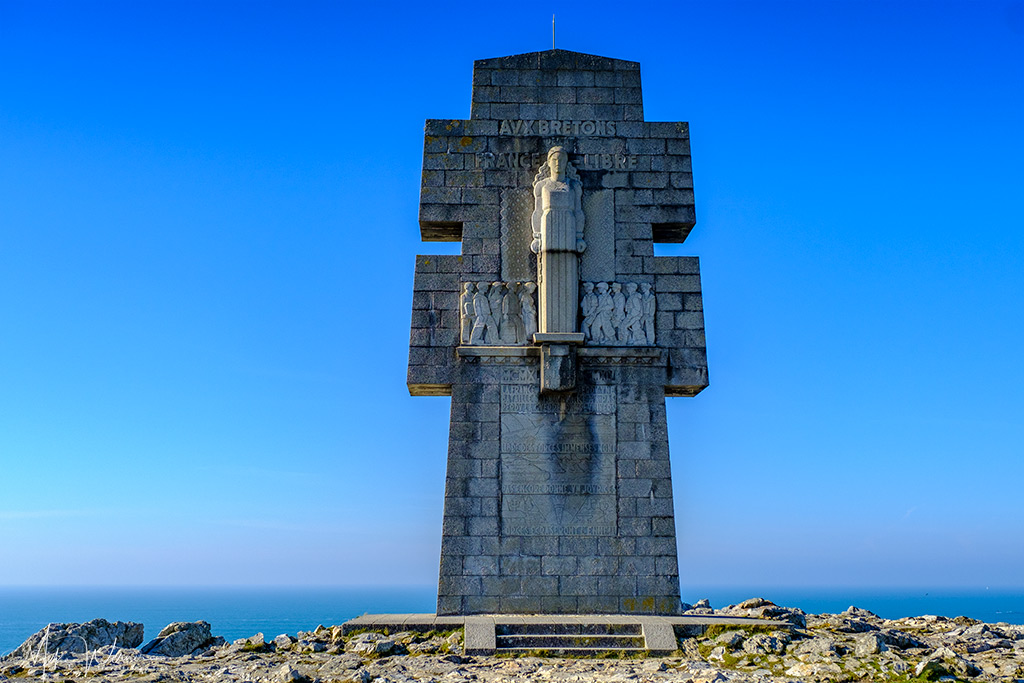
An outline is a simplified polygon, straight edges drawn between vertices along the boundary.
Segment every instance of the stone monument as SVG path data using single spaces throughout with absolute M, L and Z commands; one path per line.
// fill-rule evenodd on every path
M 476 61 L 470 119 L 426 121 L 419 222 L 423 241 L 462 241 L 461 256 L 417 256 L 408 375 L 408 390 L 416 396 L 452 396 L 437 615 L 516 614 L 677 614 L 681 608 L 665 404 L 665 397 L 697 395 L 708 384 L 698 258 L 654 256 L 654 242 L 684 242 L 695 221 L 688 124 L 644 121 L 638 63 L 559 50 Z

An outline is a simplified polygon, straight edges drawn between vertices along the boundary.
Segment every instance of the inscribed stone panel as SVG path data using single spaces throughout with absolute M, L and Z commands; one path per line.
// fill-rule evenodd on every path
M 616 396 L 614 386 L 581 387 L 570 397 L 541 397 L 535 384 L 506 384 L 501 387 L 501 450 L 502 534 L 522 536 L 612 536 L 616 534 Z

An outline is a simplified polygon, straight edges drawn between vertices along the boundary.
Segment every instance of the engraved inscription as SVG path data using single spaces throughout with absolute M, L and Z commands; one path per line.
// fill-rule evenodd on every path
M 569 136 L 616 136 L 616 122 L 591 120 L 578 121 L 574 120 L 527 120 L 507 119 L 500 122 L 499 129 L 499 135 L 506 136 L 513 136 L 517 135 L 532 136 L 560 135 Z
M 617 526 L 615 460 L 616 438 L 616 390 L 614 386 L 587 387 L 565 398 L 540 397 L 534 384 L 506 384 L 501 387 L 501 453 L 502 533 L 516 535 L 573 535 L 580 536 L 615 535 Z
M 545 157 L 540 153 L 506 152 L 479 152 L 474 155 L 476 168 L 485 170 L 496 169 L 520 169 L 533 170 L 539 168 Z M 635 170 L 639 163 L 639 155 L 611 154 L 588 154 L 573 154 L 572 161 L 579 168 L 585 170 L 618 170 L 622 171 Z

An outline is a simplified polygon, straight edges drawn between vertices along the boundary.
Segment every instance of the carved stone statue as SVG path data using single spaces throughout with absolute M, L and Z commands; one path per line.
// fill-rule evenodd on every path
M 655 345 L 655 326 L 656 298 L 654 294 L 651 290 L 651 285 L 647 283 L 641 283 L 640 287 L 643 305 L 643 323 L 646 336 L 646 343 L 651 346 Z
M 594 292 L 594 283 L 590 282 L 584 282 L 583 285 L 584 292 L 581 303 L 582 320 L 581 331 L 587 341 L 592 340 L 592 329 L 597 308 L 597 296 Z
M 575 333 L 577 324 L 578 296 L 578 260 L 586 245 L 583 239 L 584 215 L 582 208 L 582 185 L 563 148 L 558 146 L 551 148 L 534 181 L 535 208 L 532 216 L 533 238 L 530 249 L 538 255 L 539 333 Z
M 615 341 L 621 344 L 626 344 L 627 340 L 625 327 L 623 323 L 625 316 L 625 308 L 626 298 L 622 291 L 622 284 L 613 281 L 610 285 L 613 303 L 613 309 L 611 319 L 613 327 L 615 331 Z
M 476 285 L 472 282 L 468 282 L 463 285 L 463 292 L 460 298 L 461 326 L 461 333 L 460 338 L 461 344 L 466 345 L 471 344 L 472 332 L 476 318 L 473 306 L 473 298 L 475 294 Z
M 485 343 L 489 345 L 498 345 L 502 344 L 500 328 L 504 283 L 500 282 L 492 282 L 488 291 L 487 297 L 491 313 L 491 321 L 494 327 L 488 326 L 487 338 Z
M 497 327 L 493 319 L 487 293 L 488 283 L 479 283 L 476 293 L 472 296 L 472 304 L 474 317 L 474 321 L 471 333 L 471 339 L 470 343 L 475 345 L 484 344 L 489 335 L 489 331 Z
M 592 327 L 592 336 L 594 341 L 599 344 L 608 344 L 615 341 L 615 332 L 612 322 L 612 318 L 614 307 L 613 299 L 606 282 L 598 282 L 596 286 L 597 300 L 597 306 Z
M 522 308 L 519 297 L 516 291 L 518 283 L 511 283 L 503 288 L 502 313 L 501 317 L 502 333 L 502 343 L 517 345 L 525 342 L 525 327 L 522 317 Z
M 534 300 L 534 293 L 537 288 L 535 283 L 531 282 L 526 282 L 522 284 L 519 294 L 523 321 L 525 342 L 532 343 L 533 334 L 537 332 L 537 312 Z
M 646 345 L 646 336 L 643 326 L 643 305 L 642 296 L 637 290 L 637 284 L 629 281 L 625 286 L 625 316 L 622 324 L 625 336 L 624 340 L 620 331 L 620 340 L 629 345 Z

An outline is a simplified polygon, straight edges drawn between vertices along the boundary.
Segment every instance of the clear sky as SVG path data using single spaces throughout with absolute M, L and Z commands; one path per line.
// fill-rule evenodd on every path
M 419 243 L 417 212 L 424 118 L 468 118 L 473 60 L 550 48 L 550 14 L 558 13 L 558 47 L 641 62 L 646 118 L 690 121 L 698 221 L 687 243 L 657 252 L 701 257 L 711 385 L 696 398 L 668 400 L 683 594 L 709 585 L 1021 587 L 1024 583 L 1024 133 L 1024 5 L 1020 2 L 912 3 L 879 2 L 551 3 L 70 2 L 0 0 L 0 584 L 431 584 L 437 574 L 449 400 L 408 397 L 405 378 L 414 255 L 457 252 L 458 245 Z

